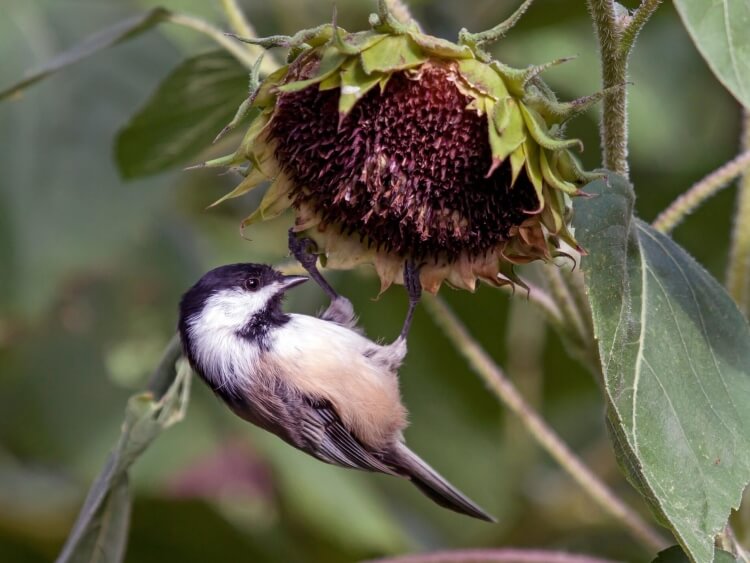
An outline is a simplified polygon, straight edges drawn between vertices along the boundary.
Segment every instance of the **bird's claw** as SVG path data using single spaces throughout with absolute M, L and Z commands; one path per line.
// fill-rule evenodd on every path
M 298 237 L 293 228 L 289 230 L 288 239 L 288 244 L 290 252 L 301 265 L 309 272 L 311 269 L 316 267 L 317 261 L 317 256 L 315 253 L 318 249 L 317 243 L 312 239 L 308 237 Z

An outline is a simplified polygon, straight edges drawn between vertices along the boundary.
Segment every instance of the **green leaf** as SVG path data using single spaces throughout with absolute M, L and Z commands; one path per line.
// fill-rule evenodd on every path
M 712 561 L 715 536 L 726 523 L 731 509 L 739 505 L 742 491 L 750 479 L 750 331 L 747 323 L 723 288 L 678 245 L 633 216 L 634 195 L 631 186 L 619 176 L 611 175 L 587 185 L 586 191 L 595 197 L 576 200 L 575 223 L 577 237 L 588 253 L 582 262 L 602 365 L 608 409 L 618 455 L 634 485 L 641 490 L 660 519 L 668 523 L 683 548 L 695 561 Z
M 474 59 L 459 60 L 458 66 L 459 72 L 466 81 L 479 91 L 497 100 L 501 100 L 508 97 L 508 91 L 501 77 L 495 69 L 489 65 Z
M 718 0 L 711 2 L 704 0 L 675 0 L 674 4 L 693 41 L 713 72 L 726 88 L 746 107 L 750 107 L 750 35 L 747 31 L 750 26 L 750 4 L 745 0 Z
M 738 506 L 743 489 L 750 479 L 750 333 L 747 322 L 722 287 L 678 245 L 633 216 L 634 195 L 631 186 L 619 176 L 611 175 L 587 185 L 586 191 L 595 197 L 575 202 L 576 235 L 588 254 L 582 261 L 601 358 L 610 419 L 617 437 L 618 454 L 631 478 L 659 516 L 667 522 L 686 551 L 695 561 L 712 561 L 714 537 L 726 523 L 730 510 Z
M 673 546 L 660 552 L 652 562 L 653 563 L 690 563 L 690 560 L 680 546 Z M 717 549 L 714 555 L 713 563 L 739 563 L 731 554 L 725 551 Z
M 130 39 L 146 31 L 165 20 L 170 15 L 169 11 L 162 8 L 155 8 L 147 12 L 127 19 L 92 35 L 88 38 L 74 47 L 55 56 L 40 68 L 30 73 L 22 80 L 0 91 L 0 100 L 13 96 L 19 95 L 24 89 L 58 71 L 93 55 L 99 51 Z
M 128 179 L 154 174 L 194 158 L 199 154 L 233 117 L 238 107 L 248 95 L 248 70 L 226 51 L 213 51 L 187 59 L 175 68 L 158 87 L 147 102 L 118 133 L 115 148 L 116 161 L 121 175 Z
M 388 36 L 374 46 L 362 52 L 360 56 L 363 70 L 368 74 L 376 72 L 388 73 L 415 67 L 425 62 L 426 58 L 420 47 L 407 35 L 398 35 L 394 36 Z
M 186 360 L 180 360 L 175 368 L 174 362 L 181 352 L 179 340 L 174 339 L 157 370 L 158 374 L 177 373 L 161 398 L 155 398 L 153 392 L 140 393 L 131 397 L 128 403 L 119 441 L 107 460 L 104 468 L 90 489 L 79 515 L 57 561 L 61 563 L 87 561 L 102 563 L 120 562 L 124 553 L 129 519 L 130 504 L 128 490 L 128 469 L 162 431 L 182 419 L 187 407 L 190 385 L 191 370 Z

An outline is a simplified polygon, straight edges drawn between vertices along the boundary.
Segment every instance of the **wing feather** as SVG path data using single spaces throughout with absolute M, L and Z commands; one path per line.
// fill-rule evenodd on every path
M 356 469 L 378 472 L 394 475 L 400 475 L 376 457 L 344 426 L 333 406 L 326 402 L 317 401 L 309 403 L 309 408 L 305 409 L 301 426 L 304 437 L 311 447 L 309 451 L 321 459 L 330 463 Z

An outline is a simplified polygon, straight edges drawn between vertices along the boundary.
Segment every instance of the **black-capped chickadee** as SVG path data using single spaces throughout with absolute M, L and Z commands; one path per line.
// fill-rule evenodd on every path
M 310 279 L 304 276 L 284 275 L 265 264 L 235 264 L 219 267 L 205 274 L 183 297 L 180 304 L 179 328 L 184 350 L 193 368 L 221 399 L 240 417 L 278 436 L 293 446 L 325 462 L 340 466 L 389 474 L 409 479 L 435 502 L 454 511 L 488 521 L 495 520 L 450 484 L 405 445 L 402 432 L 407 424 L 407 412 L 400 399 L 397 371 L 406 355 L 406 335 L 419 294 L 413 282 L 415 271 L 409 268 L 410 311 L 401 334 L 391 345 L 381 345 L 370 340 L 358 330 L 351 302 L 335 293 L 315 268 L 315 256 L 308 254 L 292 236 L 293 252 L 332 298 L 330 307 L 319 317 L 283 312 L 281 305 L 285 291 Z

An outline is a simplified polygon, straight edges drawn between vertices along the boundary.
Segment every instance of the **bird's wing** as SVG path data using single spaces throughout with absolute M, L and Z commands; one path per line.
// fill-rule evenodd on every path
M 330 403 L 322 401 L 310 402 L 309 408 L 305 409 L 301 421 L 302 435 L 309 444 L 309 451 L 324 461 L 336 465 L 357 469 L 384 473 L 394 475 L 399 474 L 379 460 L 362 445 L 343 424 L 338 414 Z

